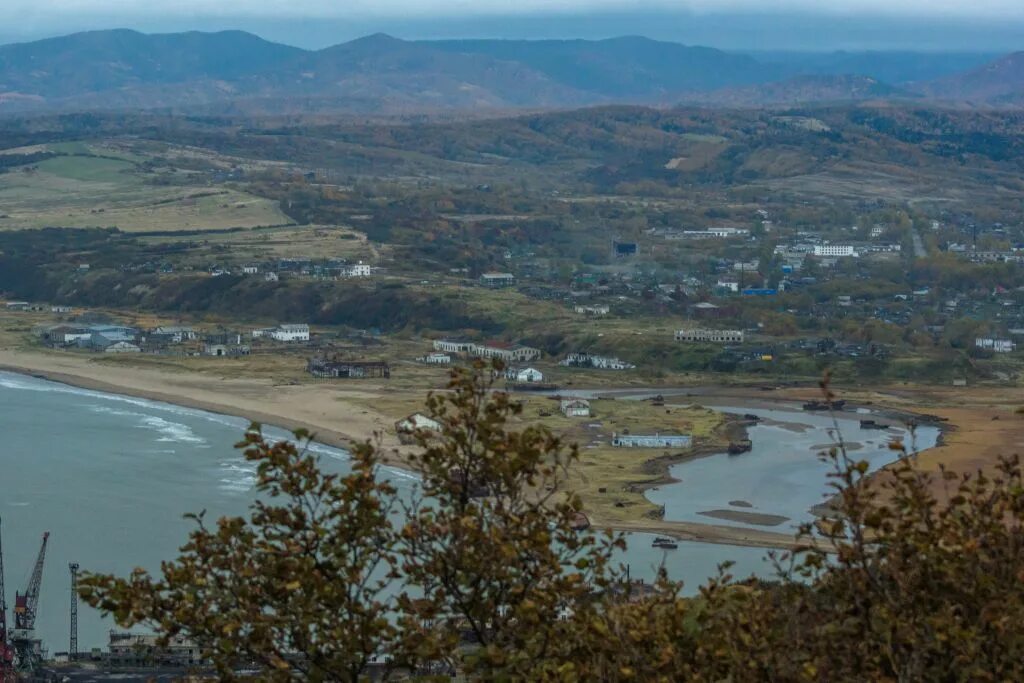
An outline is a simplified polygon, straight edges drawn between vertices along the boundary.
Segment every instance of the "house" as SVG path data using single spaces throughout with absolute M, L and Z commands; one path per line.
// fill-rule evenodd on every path
M 247 345 L 223 343 L 206 343 L 202 352 L 206 355 L 218 357 L 235 357 L 249 355 L 252 349 Z
M 541 372 L 533 368 L 513 368 L 511 367 L 506 370 L 506 378 L 513 381 L 521 383 L 531 383 L 542 382 L 544 377 Z
M 423 434 L 424 432 L 434 435 L 439 434 L 442 430 L 442 425 L 437 421 L 421 413 L 414 413 L 395 423 L 395 428 L 400 440 L 403 444 L 407 444 L 414 443 L 417 433 Z
M 264 280 L 268 282 L 279 282 L 279 277 L 276 273 L 271 271 L 264 274 Z
M 585 399 L 575 398 L 562 398 L 560 402 L 560 409 L 564 416 L 569 417 L 590 417 L 591 413 L 591 409 L 589 401 Z
M 310 341 L 310 332 L 308 324 L 282 324 L 270 331 L 269 336 L 277 341 L 285 342 Z
M 110 344 L 104 348 L 104 353 L 137 353 L 141 352 L 141 348 L 136 344 L 124 341 L 121 341 Z
M 719 288 L 735 293 L 739 292 L 739 283 L 736 279 L 730 278 L 719 278 L 716 285 Z
M 441 339 L 433 341 L 433 346 L 434 350 L 446 353 L 471 353 L 476 344 L 472 341 L 461 339 Z
M 384 361 L 349 361 L 319 357 L 308 359 L 307 366 L 307 371 L 315 377 L 322 378 L 347 379 L 382 378 L 390 378 L 390 365 Z
M 613 370 L 627 370 L 636 368 L 634 364 L 626 362 L 614 357 L 608 357 L 592 355 L 586 352 L 569 353 L 566 358 L 558 364 L 568 367 L 604 369 Z
M 187 340 L 196 340 L 197 334 L 193 328 L 189 326 L 161 326 L 154 329 L 151 334 L 166 338 L 175 343 L 180 343 Z
M 344 274 L 348 277 L 370 277 L 372 273 L 371 266 L 360 261 L 356 264 L 350 265 L 344 270 Z
M 73 308 L 71 306 L 61 305 L 55 305 L 50 307 L 51 312 L 56 313 L 68 313 L 72 312 Z
M 574 312 L 578 314 L 596 316 L 603 316 L 609 314 L 610 308 L 608 305 L 600 304 L 602 305 L 578 305 L 574 307 Z
M 259 273 L 259 266 L 255 264 L 248 264 L 243 266 L 242 270 L 243 274 L 249 275 L 253 275 Z
M 512 287 L 515 283 L 515 278 L 513 274 L 509 273 L 484 273 L 479 280 L 481 285 L 491 288 L 503 288 Z
M 437 352 L 433 352 L 417 359 L 420 362 L 429 365 L 450 365 L 452 361 L 451 356 L 446 353 Z
M 27 311 L 31 309 L 29 302 L 23 301 L 7 301 L 6 304 L 6 310 L 11 311 Z
M 691 329 L 684 329 L 675 331 L 675 341 L 694 343 L 743 343 L 744 339 L 744 332 L 740 330 L 726 330 L 702 328 L 695 328 Z
M 692 437 L 688 435 L 662 435 L 657 433 L 652 435 L 613 434 L 612 445 L 616 447 L 639 448 L 689 448 L 692 444 Z
M 525 362 L 540 358 L 541 354 L 539 349 L 518 344 L 513 344 L 497 341 L 493 341 L 482 344 L 474 344 L 470 352 L 473 355 L 480 358 L 499 359 L 506 362 Z

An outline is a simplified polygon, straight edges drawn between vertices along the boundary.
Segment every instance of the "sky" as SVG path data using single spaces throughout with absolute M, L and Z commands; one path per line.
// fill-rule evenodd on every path
M 787 50 L 880 49 L 1002 51 L 1024 49 L 1024 0 L 309 0 L 0 0 L 0 42 L 28 40 L 84 30 L 108 28 L 133 28 L 150 32 L 235 29 L 249 30 L 266 38 L 315 49 L 378 31 L 410 39 L 466 37 L 497 38 L 598 38 L 629 34 L 737 50 Z

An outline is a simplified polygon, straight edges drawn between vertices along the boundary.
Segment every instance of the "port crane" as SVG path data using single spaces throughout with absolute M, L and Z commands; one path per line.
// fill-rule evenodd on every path
M 41 639 L 35 637 L 35 624 L 39 601 L 44 562 L 49 532 L 43 534 L 42 543 L 25 593 L 15 592 L 14 628 L 10 633 L 10 639 L 13 646 L 14 671 L 18 673 L 34 673 L 40 667 L 42 659 Z

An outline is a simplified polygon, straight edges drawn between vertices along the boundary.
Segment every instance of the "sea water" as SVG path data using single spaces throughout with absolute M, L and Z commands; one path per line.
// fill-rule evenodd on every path
M 182 515 L 204 512 L 211 523 L 223 515 L 243 515 L 254 498 L 254 468 L 233 445 L 240 440 L 248 423 L 243 419 L 158 402 L 81 389 L 21 375 L 0 372 L 0 501 L 8 606 L 13 606 L 15 589 L 25 590 L 43 533 L 51 532 L 46 558 L 37 628 L 51 654 L 69 649 L 70 561 L 79 563 L 82 570 L 127 576 L 136 566 L 158 572 L 161 560 L 173 559 L 195 525 Z M 622 556 L 634 577 L 652 578 L 663 561 L 671 577 L 685 582 L 687 592 L 694 592 L 726 560 L 735 562 L 734 575 L 770 574 L 763 549 L 699 543 L 680 543 L 678 551 L 652 549 L 650 534 L 631 534 L 629 551 Z M 83 604 L 79 610 L 79 650 L 106 646 L 108 632 L 116 624 Z M 345 451 L 316 445 L 325 468 L 343 472 L 347 468 Z M 407 498 L 416 486 L 416 478 L 400 470 L 384 468 L 384 473 Z M 271 437 L 285 437 L 285 431 L 267 428 Z

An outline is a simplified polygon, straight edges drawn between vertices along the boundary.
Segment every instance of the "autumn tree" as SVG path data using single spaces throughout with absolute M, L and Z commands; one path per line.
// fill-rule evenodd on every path
M 389 483 L 377 479 L 378 449 L 367 442 L 353 448 L 351 473 L 343 476 L 324 472 L 315 454 L 288 441 L 270 442 L 254 424 L 239 445 L 248 460 L 258 464 L 256 487 L 262 496 L 253 503 L 250 518 L 226 517 L 209 526 L 202 514 L 192 516 L 198 524 L 176 560 L 163 563 L 158 578 L 139 568 L 127 578 L 90 574 L 81 579 L 81 598 L 90 605 L 113 615 L 124 627 L 142 623 L 156 629 L 166 642 L 176 635 L 194 640 L 223 680 L 236 680 L 237 666 L 257 666 L 264 681 L 359 681 L 375 657 L 387 655 L 398 632 L 387 616 L 394 604 L 392 583 L 398 562 L 395 552 L 397 539 L 389 519 L 395 492 Z M 294 434 L 298 443 L 308 443 L 309 435 L 301 431 Z

